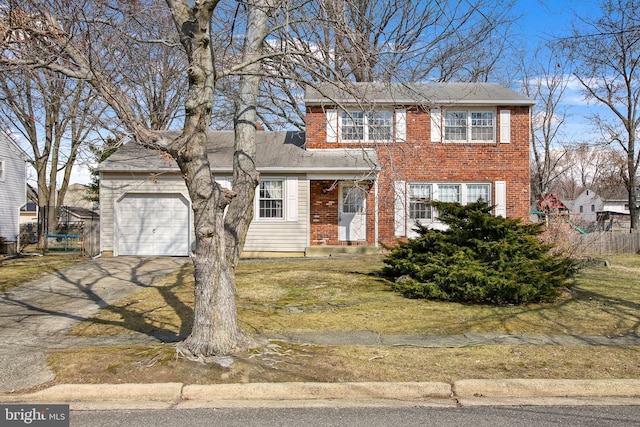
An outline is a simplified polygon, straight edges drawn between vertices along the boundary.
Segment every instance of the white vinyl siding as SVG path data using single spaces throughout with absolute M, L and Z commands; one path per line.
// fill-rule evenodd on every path
M 252 221 L 248 233 L 244 249 L 245 252 L 303 252 L 308 245 L 309 231 L 308 222 L 309 182 L 301 176 L 287 176 L 274 178 L 285 180 L 285 201 L 284 206 L 285 218 L 263 219 Z M 182 177 L 176 173 L 161 174 L 151 180 L 149 174 L 143 173 L 132 174 L 128 173 L 102 173 L 100 178 L 101 194 L 101 251 L 114 251 L 115 213 L 116 200 L 121 198 L 123 194 L 128 192 L 149 193 L 180 193 L 186 196 L 188 193 Z M 224 187 L 230 188 L 231 178 L 226 176 L 216 176 L 216 180 Z M 190 242 L 195 242 L 193 226 L 190 231 Z M 263 175 L 263 179 L 272 179 L 268 176 Z
M 20 209 L 27 202 L 26 191 L 26 174 L 27 160 L 24 154 L 13 141 L 9 140 L 1 131 L 0 133 L 0 206 L 0 236 L 10 242 L 17 242 L 19 231 L 19 221 Z
M 118 200 L 122 198 L 125 193 L 153 193 L 157 194 L 168 193 L 180 193 L 186 196 L 187 190 L 182 177 L 178 174 L 160 174 L 153 178 L 147 173 L 132 174 L 124 173 L 111 173 L 109 174 L 101 173 L 100 178 L 100 216 L 101 220 L 100 235 L 100 241 L 101 251 L 116 251 L 115 244 L 115 232 L 116 215 L 115 210 Z M 194 241 L 193 234 L 190 241 Z
M 295 176 L 288 176 L 285 180 L 285 198 L 286 202 L 284 208 L 286 219 L 272 219 L 264 218 L 253 220 L 248 231 L 244 252 L 303 252 L 308 245 L 309 227 L 308 221 L 309 213 L 309 181 Z

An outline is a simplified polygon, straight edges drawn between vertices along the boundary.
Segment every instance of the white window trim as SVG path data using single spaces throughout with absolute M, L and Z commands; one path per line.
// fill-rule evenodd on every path
M 260 185 L 257 186 L 255 190 L 254 203 L 254 212 L 253 221 L 266 222 L 270 221 L 275 222 L 296 222 L 299 220 L 298 215 L 298 178 L 294 176 L 268 176 L 270 177 L 263 178 L 262 181 L 281 181 L 283 186 L 282 203 L 282 217 L 260 217 Z
M 5 162 L 4 158 L 0 158 L 0 181 L 4 181 L 5 179 L 5 166 L 6 162 Z
M 285 221 L 286 217 L 287 192 L 286 183 L 286 178 L 282 177 L 269 177 L 267 178 L 263 178 L 256 188 L 255 198 L 254 219 L 258 221 L 276 221 L 280 222 Z M 260 187 L 262 183 L 268 181 L 278 181 L 282 183 L 282 217 L 260 217 Z
M 378 109 L 376 110 L 367 111 L 355 110 L 341 110 L 338 117 L 338 134 L 341 142 L 352 143 L 368 142 L 377 143 L 383 143 L 392 142 L 395 128 L 394 111 L 392 110 Z M 389 113 L 391 116 L 389 121 L 390 133 L 391 139 L 385 139 L 373 140 L 369 138 L 369 132 L 370 128 L 369 119 L 369 113 Z M 363 139 L 343 139 L 342 133 L 343 125 L 343 119 L 345 112 L 349 117 L 356 113 L 363 113 Z
M 440 121 L 441 119 L 441 134 L 439 136 L 443 143 L 459 144 L 463 143 L 474 144 L 478 144 L 495 143 L 496 141 L 497 113 L 496 109 L 478 108 L 465 109 L 459 108 L 449 108 L 451 109 L 442 110 Z M 493 126 L 492 139 L 488 140 L 472 140 L 472 113 L 492 113 L 493 117 Z M 446 119 L 448 113 L 455 113 L 458 112 L 464 112 L 466 115 L 466 140 L 448 140 L 446 137 Z
M 326 135 L 327 142 L 336 142 L 349 144 L 358 143 L 385 143 L 402 142 L 406 141 L 407 130 L 406 109 L 378 109 L 367 111 L 346 108 L 340 110 L 332 109 L 325 112 L 327 123 Z M 391 138 L 383 140 L 370 140 L 368 137 L 368 119 L 367 112 L 386 112 L 391 114 L 390 125 L 390 130 Z M 349 114 L 356 113 L 364 113 L 364 132 L 363 139 L 342 139 L 342 130 L 343 112 Z
M 404 236 L 411 237 L 415 237 L 418 235 L 412 230 L 416 222 L 429 228 L 445 230 L 447 225 L 439 221 L 436 209 L 432 209 L 431 219 L 419 219 L 411 218 L 410 205 L 410 185 L 431 185 L 432 200 L 439 201 L 439 190 L 440 186 L 449 185 L 455 185 L 460 186 L 460 203 L 464 205 L 468 204 L 467 200 L 468 196 L 468 186 L 473 185 L 486 185 L 488 188 L 488 197 L 491 199 L 486 201 L 490 205 L 497 203 L 492 200 L 494 187 L 497 190 L 501 182 L 492 183 L 490 182 L 454 182 L 402 181 L 395 181 L 395 201 L 396 205 L 395 210 L 395 236 L 400 237 Z M 500 213 L 496 212 L 496 216 Z

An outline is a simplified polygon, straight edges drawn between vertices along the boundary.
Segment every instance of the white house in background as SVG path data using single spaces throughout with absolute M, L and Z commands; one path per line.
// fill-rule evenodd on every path
M 628 195 L 626 189 L 621 188 L 607 194 L 603 193 L 599 194 L 592 189 L 588 189 L 582 192 L 575 200 L 573 204 L 573 213 L 576 214 L 578 219 L 589 222 L 597 222 L 599 213 L 607 212 L 630 215 L 628 200 Z
M 7 243 L 15 243 L 15 249 L 18 245 L 20 209 L 27 203 L 27 167 L 29 159 L 27 155 L 9 135 L 0 130 L 0 237 Z

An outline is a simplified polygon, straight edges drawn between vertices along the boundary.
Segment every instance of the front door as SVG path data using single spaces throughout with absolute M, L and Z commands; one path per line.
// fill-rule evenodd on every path
M 338 225 L 338 237 L 340 241 L 366 241 L 366 190 L 357 186 L 352 183 L 342 183 L 340 187 L 339 212 Z

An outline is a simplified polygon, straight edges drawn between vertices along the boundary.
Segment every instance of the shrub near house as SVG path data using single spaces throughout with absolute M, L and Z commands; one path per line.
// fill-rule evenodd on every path
M 448 226 L 446 231 L 431 230 L 418 225 L 417 230 L 419 237 L 407 241 L 394 248 L 385 260 L 386 266 L 382 272 L 387 278 L 396 279 L 393 288 L 411 298 L 423 298 L 462 302 L 505 304 L 517 304 L 550 300 L 558 296 L 561 288 L 567 285 L 575 270 L 573 262 L 567 258 L 549 255 L 550 247 L 542 243 L 537 236 L 542 232 L 540 224 L 523 224 L 518 220 L 491 215 L 492 207 L 482 201 L 463 206 L 456 203 L 434 203 L 439 215 L 439 220 Z

